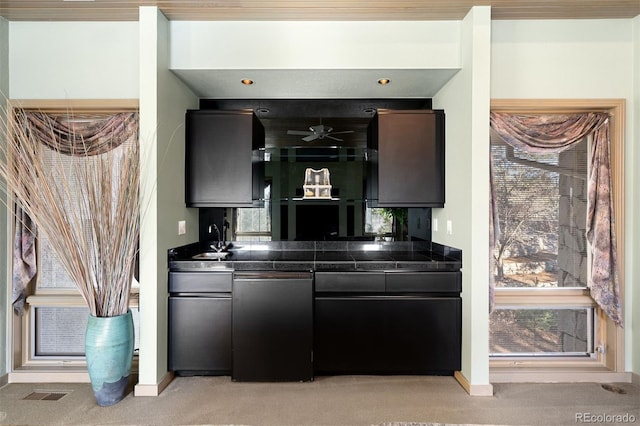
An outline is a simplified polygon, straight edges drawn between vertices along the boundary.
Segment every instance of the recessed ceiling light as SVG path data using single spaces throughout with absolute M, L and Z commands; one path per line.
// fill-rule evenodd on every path
M 241 82 L 243 85 L 250 85 L 254 84 L 254 81 L 250 79 L 242 79 Z
M 265 114 L 270 112 L 269 108 L 261 107 L 256 110 L 256 111 L 261 114 Z
M 377 81 L 378 84 L 383 86 L 391 83 L 391 80 L 387 78 L 382 78 Z

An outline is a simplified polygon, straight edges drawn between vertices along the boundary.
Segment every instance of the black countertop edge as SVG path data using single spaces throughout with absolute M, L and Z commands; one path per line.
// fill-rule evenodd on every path
M 462 261 L 462 250 L 430 241 L 402 241 L 398 242 L 358 241 L 269 241 L 265 242 L 253 241 L 234 241 L 229 243 L 232 251 L 312 251 L 317 253 L 326 252 L 337 252 L 341 251 L 352 252 L 424 252 L 429 254 L 438 255 L 453 261 Z M 169 261 L 190 259 L 194 255 L 206 251 L 212 251 L 211 245 L 215 242 L 197 242 L 174 248 L 168 250 Z
M 223 261 L 211 260 L 195 260 L 191 257 L 204 251 L 211 251 L 210 244 L 199 242 L 171 249 L 168 254 L 169 266 L 172 271 L 225 270 L 279 270 L 296 271 L 313 270 L 317 271 L 374 270 L 413 270 L 444 271 L 459 270 L 462 266 L 462 255 L 461 250 L 435 243 L 421 241 L 417 242 L 381 242 L 307 241 L 301 242 L 278 241 L 276 242 L 232 242 L 228 259 Z
M 229 271 L 295 271 L 334 272 L 365 271 L 389 271 L 394 270 L 411 271 L 448 272 L 460 270 L 461 264 L 453 262 L 405 263 L 368 262 L 350 263 L 325 263 L 317 262 L 302 263 L 273 261 L 263 262 L 251 262 L 237 261 L 233 262 L 201 261 L 172 261 L 169 266 L 172 272 Z

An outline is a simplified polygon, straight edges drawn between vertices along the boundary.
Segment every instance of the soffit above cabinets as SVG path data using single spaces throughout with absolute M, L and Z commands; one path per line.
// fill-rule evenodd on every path
M 640 3 L 636 0 L 502 0 L 498 1 L 474 0 L 398 0 L 394 1 L 370 0 L 349 1 L 333 0 L 296 2 L 276 0 L 209 1 L 191 0 L 3 0 L 0 4 L 0 15 L 8 20 L 41 21 L 109 21 L 138 20 L 139 6 L 157 6 L 169 20 L 213 21 L 282 20 L 311 21 L 316 20 L 338 21 L 367 20 L 462 20 L 473 6 L 492 5 L 492 19 L 583 19 L 632 18 L 640 14 Z
M 417 98 L 432 97 L 460 70 L 456 69 L 392 69 L 325 70 L 301 69 L 296 70 L 286 69 L 260 70 L 206 70 L 200 69 L 178 70 L 172 70 L 199 98 L 234 98 L 238 99 L 257 98 L 372 98 Z M 383 86 L 377 83 L 380 78 L 390 79 L 390 84 Z M 252 79 L 253 85 L 243 85 L 240 81 L 245 78 Z

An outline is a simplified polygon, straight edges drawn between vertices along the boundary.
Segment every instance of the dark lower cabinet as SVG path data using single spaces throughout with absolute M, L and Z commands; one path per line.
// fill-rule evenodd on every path
M 315 298 L 315 368 L 317 373 L 370 374 L 449 374 L 460 369 L 460 335 L 459 331 L 461 303 L 460 298 L 382 297 L 341 297 Z
M 312 381 L 315 374 L 427 374 L 448 375 L 461 369 L 461 273 L 457 271 L 419 272 L 362 271 L 358 272 L 316 272 L 314 285 L 312 272 L 260 272 L 183 272 L 171 272 L 169 279 L 169 369 L 179 375 L 230 375 L 237 381 Z
M 314 317 L 314 365 L 317 374 L 450 374 L 461 369 L 461 300 L 459 296 L 461 277 L 460 272 L 412 273 L 385 273 L 385 292 L 370 293 L 362 284 L 362 274 L 356 272 L 353 279 L 358 285 L 349 285 L 349 273 L 321 273 L 316 275 L 316 285 L 333 291 L 316 293 Z M 372 288 L 379 288 L 379 274 L 374 274 L 375 280 L 369 279 Z M 344 291 L 341 295 L 339 288 L 359 290 Z M 338 280 L 344 286 L 331 285 L 331 281 L 337 284 Z
M 232 276 L 231 272 L 169 272 L 169 295 L 168 317 L 169 321 L 168 334 L 168 369 L 179 375 L 229 375 L 232 369 Z
M 457 297 L 426 297 L 404 298 L 399 298 L 388 301 L 386 309 L 388 320 L 386 328 L 386 342 L 389 354 L 387 360 L 388 372 L 397 373 L 417 373 L 450 374 L 454 371 L 461 369 L 461 299 Z
M 229 375 L 232 369 L 231 334 L 232 300 L 230 295 L 220 297 L 182 296 L 169 298 L 169 370 L 175 372 L 179 375 Z

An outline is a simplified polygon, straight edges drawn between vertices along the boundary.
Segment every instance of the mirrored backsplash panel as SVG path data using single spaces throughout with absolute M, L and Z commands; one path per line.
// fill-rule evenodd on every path
M 225 241 L 387 241 L 431 241 L 431 208 L 390 209 L 386 208 L 370 208 L 362 201 L 341 200 L 294 200 L 266 201 L 258 207 L 246 208 L 200 208 L 200 241 L 217 241 L 218 237 L 213 224 L 217 225 L 221 233 L 220 238 Z

